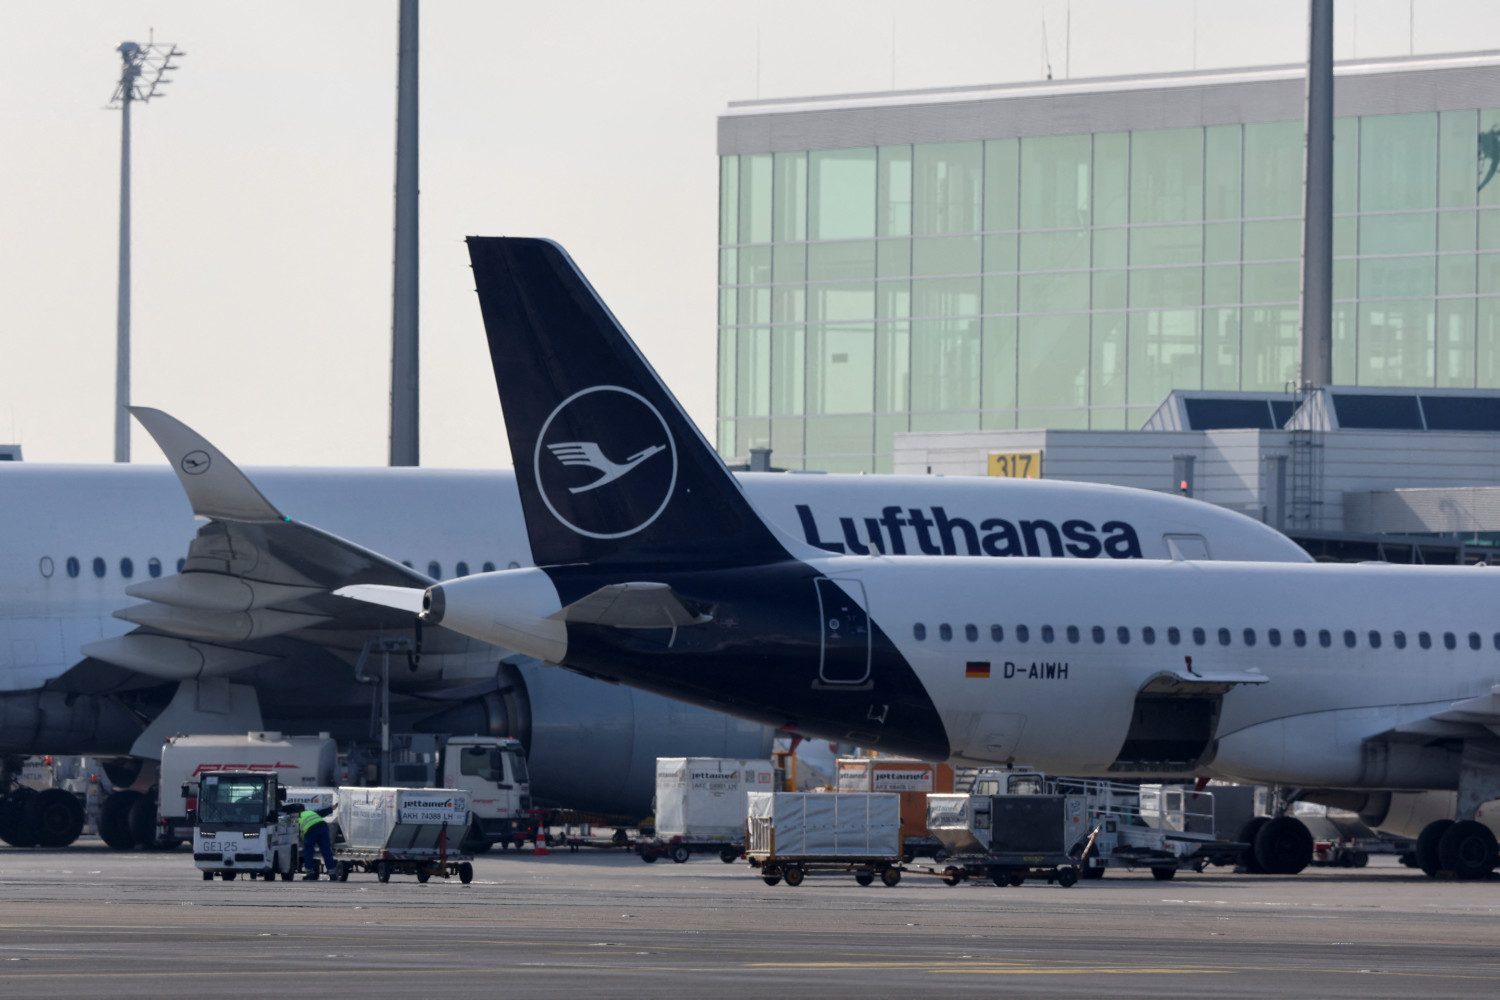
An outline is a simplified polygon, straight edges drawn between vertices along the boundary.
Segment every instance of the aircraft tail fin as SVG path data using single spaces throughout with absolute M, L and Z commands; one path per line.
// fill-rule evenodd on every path
M 557 244 L 541 239 L 471 237 L 467 240 L 534 559 L 538 566 L 605 561 L 617 556 L 687 565 L 711 562 L 720 565 L 750 564 L 787 558 L 786 545 L 750 506 L 733 477 L 567 254 Z

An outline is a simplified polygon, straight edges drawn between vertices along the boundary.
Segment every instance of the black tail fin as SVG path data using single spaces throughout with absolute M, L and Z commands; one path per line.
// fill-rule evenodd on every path
M 537 239 L 471 237 L 467 240 L 534 558 L 538 566 L 607 560 L 617 556 L 681 565 L 740 565 L 786 558 L 787 550 L 748 504 L 733 477 L 564 251 L 553 242 Z

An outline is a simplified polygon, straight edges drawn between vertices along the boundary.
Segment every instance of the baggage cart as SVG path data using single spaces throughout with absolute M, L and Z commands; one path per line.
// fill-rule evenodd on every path
M 773 790 L 776 768 L 772 761 L 713 758 L 657 758 L 655 805 L 655 835 L 638 843 L 635 849 L 643 861 L 649 863 L 668 856 L 676 863 L 686 863 L 694 853 L 710 853 L 730 864 L 743 855 L 748 792 Z
M 955 795 L 935 794 L 928 797 L 928 828 L 950 853 L 945 869 L 923 871 L 940 876 L 950 886 L 971 879 L 987 878 L 998 886 L 1018 886 L 1028 880 L 1041 880 L 1068 888 L 1079 879 L 1079 861 L 1068 852 L 1068 839 L 1085 809 L 1082 797 L 1039 794 L 983 794 Z M 1092 848 L 1092 837 L 1085 843 Z
M 467 793 L 454 789 L 440 789 L 340 787 L 338 795 L 340 822 L 345 842 L 334 849 L 336 869 L 332 877 L 345 882 L 352 872 L 374 873 L 383 884 L 395 874 L 413 874 L 421 884 L 433 877 L 456 877 L 466 885 L 473 880 L 472 856 L 458 851 L 469 821 L 469 803 Z
M 768 886 L 784 881 L 790 886 L 799 886 L 811 872 L 851 872 L 859 885 L 869 885 L 879 878 L 885 886 L 895 886 L 901 879 L 902 844 L 899 798 L 897 794 L 767 792 L 747 795 L 746 857 Z

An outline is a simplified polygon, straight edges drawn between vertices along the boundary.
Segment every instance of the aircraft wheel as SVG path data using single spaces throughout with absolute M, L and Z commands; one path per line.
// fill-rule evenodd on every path
M 14 847 L 28 847 L 35 846 L 37 842 L 37 832 L 33 824 L 30 806 L 37 793 L 31 789 L 18 786 L 9 796 L 0 801 L 0 840 Z
M 805 879 L 805 872 L 800 866 L 794 865 L 790 865 L 784 871 L 783 876 L 787 885 L 792 887 L 796 887 L 801 885 Z
M 884 869 L 880 874 L 880 878 L 883 884 L 888 887 L 894 887 L 900 882 L 901 876 L 901 870 L 893 867 Z
M 1415 846 L 1417 865 L 1428 877 L 1435 877 L 1442 867 L 1438 849 L 1440 841 L 1449 828 L 1454 825 L 1453 820 L 1437 820 L 1428 824 L 1420 833 Z
M 81 832 L 84 821 L 84 810 L 77 797 L 70 792 L 60 788 L 52 788 L 40 792 L 27 803 L 26 812 L 32 832 L 41 847 L 62 847 L 73 843 Z
M 1458 878 L 1468 880 L 1485 878 L 1497 865 L 1497 839 L 1487 826 L 1476 821 L 1467 820 L 1453 823 L 1440 837 L 1437 852 L 1442 869 L 1454 872 Z
M 1236 839 L 1248 845 L 1238 861 L 1247 874 L 1267 874 L 1256 855 L 1255 846 L 1256 838 L 1262 828 L 1270 821 L 1270 817 L 1256 816 L 1245 823 Z
M 875 877 L 873 873 L 861 871 L 856 873 L 854 877 L 857 884 L 861 886 L 870 886 L 874 881 Z
M 678 844 L 671 848 L 670 855 L 672 861 L 679 864 L 687 862 L 691 856 L 691 850 L 685 845 Z
M 1174 867 L 1157 866 L 1152 868 L 1151 872 L 1154 879 L 1160 881 L 1168 881 L 1174 879 L 1178 870 Z
M 1291 875 L 1299 873 L 1312 861 L 1313 837 L 1307 827 L 1299 820 L 1290 816 L 1281 816 L 1270 820 L 1257 831 L 1254 843 L 1254 852 L 1261 867 L 1267 874 L 1282 875 Z

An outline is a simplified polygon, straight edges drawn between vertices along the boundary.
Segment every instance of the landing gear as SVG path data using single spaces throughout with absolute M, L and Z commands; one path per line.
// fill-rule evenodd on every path
M 74 842 L 81 832 L 84 821 L 84 811 L 82 805 L 74 794 L 62 788 L 52 788 L 37 793 L 26 806 L 25 817 L 38 845 L 44 847 L 64 847 Z
M 1268 820 L 1257 832 L 1253 844 L 1254 855 L 1261 869 L 1267 874 L 1290 875 L 1299 873 L 1311 862 L 1313 850 L 1313 839 L 1311 833 L 1301 821 L 1292 816 L 1280 816 Z
M 1495 836 L 1486 825 L 1473 820 L 1454 821 L 1438 820 L 1428 825 L 1419 836 L 1416 848 L 1418 866 L 1430 877 L 1435 877 L 1441 872 L 1451 872 L 1453 876 L 1463 880 L 1485 879 L 1500 862 L 1500 851 Z

